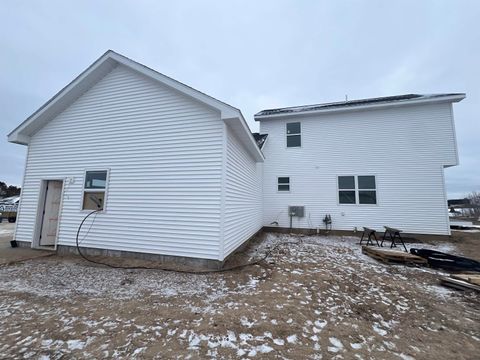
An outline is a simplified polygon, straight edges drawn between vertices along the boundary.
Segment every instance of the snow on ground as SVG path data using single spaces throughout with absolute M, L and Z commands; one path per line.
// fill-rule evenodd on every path
M 126 270 L 97 267 L 76 258 L 49 257 L 0 268 L 0 353 L 8 357 L 38 358 L 83 357 L 136 358 L 303 358 L 423 358 L 428 357 L 447 358 L 460 351 L 474 354 L 480 345 L 480 315 L 477 296 L 464 296 L 438 285 L 438 276 L 444 274 L 435 269 L 384 265 L 362 254 L 358 238 L 266 234 L 262 241 L 248 250 L 250 257 L 259 258 L 268 251 L 273 251 L 265 265 L 246 268 L 241 271 L 203 275 L 193 275 L 151 270 Z M 431 248 L 446 252 L 456 252 L 450 244 L 435 247 L 416 243 L 414 247 Z
M 14 234 L 14 229 L 0 229 L 0 236 L 9 236 Z

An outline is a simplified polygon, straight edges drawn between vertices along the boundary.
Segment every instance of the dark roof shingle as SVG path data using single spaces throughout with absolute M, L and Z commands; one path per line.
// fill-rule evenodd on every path
M 436 98 L 466 95 L 461 93 L 448 93 L 446 94 L 409 94 L 393 96 L 382 97 L 362 99 L 328 103 L 280 108 L 263 110 L 254 115 L 256 117 L 267 116 L 271 115 L 284 114 L 313 111 L 334 108 L 362 106 L 371 104 L 375 104 L 399 102 L 413 100 L 433 99 Z

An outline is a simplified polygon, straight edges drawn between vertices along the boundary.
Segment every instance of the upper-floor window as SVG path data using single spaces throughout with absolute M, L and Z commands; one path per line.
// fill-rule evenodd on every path
M 99 171 L 86 171 L 85 175 L 85 179 L 83 193 L 83 201 L 82 210 L 103 210 L 105 201 L 106 189 L 108 174 L 108 170 L 101 170 Z
M 277 187 L 278 191 L 290 191 L 290 178 L 288 177 L 278 177 L 278 182 Z
M 301 145 L 301 126 L 300 122 L 296 122 L 294 123 L 287 123 L 286 126 L 286 139 L 287 147 L 300 147 Z
M 339 193 L 338 196 L 340 204 L 377 204 L 376 191 L 376 181 L 375 176 L 371 175 L 365 176 L 355 176 L 338 176 L 338 189 Z

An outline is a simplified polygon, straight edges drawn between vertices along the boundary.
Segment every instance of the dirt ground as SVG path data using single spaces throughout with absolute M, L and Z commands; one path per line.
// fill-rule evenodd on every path
M 194 275 L 154 270 L 124 270 L 107 268 L 88 263 L 76 257 L 54 257 L 41 258 L 0 268 L 0 357 L 7 358 L 58 359 L 62 358 L 175 359 L 219 358 L 308 359 L 478 359 L 480 348 L 480 295 L 447 289 L 439 285 L 438 279 L 442 272 L 434 269 L 382 264 L 362 254 L 357 238 L 349 237 L 265 234 L 237 260 L 260 257 L 277 244 L 266 264 L 231 272 L 203 275 Z M 480 232 L 474 233 L 455 233 L 452 240 L 435 244 L 411 244 L 415 247 L 430 248 L 480 258 Z

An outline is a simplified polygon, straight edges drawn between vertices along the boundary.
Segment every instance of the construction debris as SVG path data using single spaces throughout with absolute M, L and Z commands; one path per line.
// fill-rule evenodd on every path
M 450 276 L 455 279 L 466 281 L 472 284 L 479 285 L 480 285 L 480 274 L 454 274 Z
M 418 264 L 423 265 L 427 264 L 427 260 L 421 257 L 401 251 L 383 249 L 367 247 L 368 246 L 362 246 L 362 253 L 363 253 L 375 259 L 383 262 L 389 264 Z
M 426 249 L 421 249 L 411 248 L 410 253 L 421 257 L 426 259 L 430 267 L 441 268 L 450 271 L 475 271 L 480 272 L 480 262 L 473 259 L 468 258 L 449 254 L 434 250 Z
M 480 292 L 480 274 L 454 274 L 449 277 L 443 277 L 440 279 L 442 285 L 460 290 L 474 290 Z

